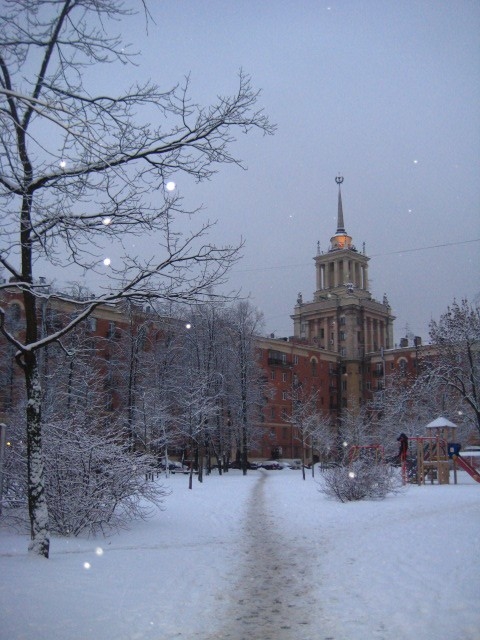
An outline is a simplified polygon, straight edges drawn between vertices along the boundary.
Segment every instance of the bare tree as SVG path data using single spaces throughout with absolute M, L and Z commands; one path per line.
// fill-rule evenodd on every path
M 163 317 L 153 313 L 146 334 L 145 346 L 137 351 L 137 370 L 135 387 L 129 397 L 128 415 L 132 415 L 133 421 L 132 427 L 135 446 L 156 454 L 159 458 L 163 457 L 167 471 L 169 449 L 179 445 L 179 434 L 175 426 L 177 408 L 175 404 L 176 394 L 178 359 L 180 337 L 175 319 Z M 128 382 L 132 382 L 132 374 L 128 372 Z
M 185 172 L 197 180 L 210 179 L 219 163 L 239 163 L 230 150 L 235 128 L 245 133 L 254 128 L 268 134 L 274 131 L 266 116 L 256 108 L 258 93 L 252 89 L 249 77 L 240 72 L 238 90 L 232 96 L 220 96 L 216 103 L 204 109 L 189 98 L 189 80 L 165 92 L 152 83 L 133 86 L 120 96 L 96 94 L 93 72 L 98 76 L 100 65 L 129 63 L 132 59 L 120 36 L 110 36 L 106 29 L 110 22 L 130 15 L 121 0 L 4 0 L 0 24 L 0 193 L 4 222 L 0 237 L 0 262 L 11 278 L 2 288 L 18 290 L 23 298 L 26 323 L 24 335 L 14 334 L 4 310 L 0 310 L 0 332 L 16 349 L 16 359 L 24 373 L 27 397 L 28 494 L 31 531 L 30 551 L 45 557 L 49 556 L 49 532 L 42 452 L 42 394 L 37 353 L 49 343 L 60 340 L 102 303 L 128 299 L 142 303 L 148 299 L 196 300 L 224 278 L 229 267 L 239 258 L 239 246 L 218 248 L 203 240 L 211 225 L 207 223 L 186 238 L 173 229 L 174 217 L 182 213 L 180 200 L 163 189 L 166 179 L 176 172 Z M 40 337 L 38 300 L 60 295 L 47 291 L 37 277 L 37 266 L 42 262 L 65 269 L 73 265 L 104 276 L 103 253 L 106 243 L 116 243 L 125 248 L 125 237 L 149 234 L 155 239 L 155 254 L 140 257 L 125 249 L 120 268 L 110 267 L 108 279 L 96 297 L 73 301 L 78 312 L 54 332 Z M 90 78 L 92 89 L 86 87 Z
M 260 334 L 263 324 L 263 315 L 246 300 L 233 304 L 228 315 L 229 351 L 228 384 L 228 404 L 230 420 L 236 433 L 236 441 L 243 475 L 247 474 L 248 450 L 252 448 L 259 434 L 258 426 L 267 391 L 267 384 L 264 378 L 264 374 L 258 361 L 258 355 L 256 351 L 256 337 Z
M 461 303 L 454 302 L 441 317 L 439 321 L 431 321 L 430 326 L 430 338 L 433 349 L 425 351 L 425 357 L 422 361 L 426 377 L 435 379 L 438 383 L 454 394 L 462 403 L 464 409 L 471 418 L 471 422 L 480 434 L 480 307 L 469 303 L 465 298 Z
M 177 425 L 188 441 L 188 449 L 190 453 L 189 466 L 190 470 L 189 479 L 189 489 L 193 489 L 193 471 L 196 466 L 198 473 L 198 481 L 203 482 L 203 473 L 205 449 L 205 443 L 209 429 L 209 425 L 216 413 L 216 398 L 211 396 L 210 380 L 203 371 L 192 367 L 190 374 L 184 380 L 184 384 L 178 389 L 179 393 L 176 404 L 178 408 Z
M 398 448 L 397 438 L 402 431 L 409 437 L 423 435 L 425 427 L 431 420 L 441 414 L 448 417 L 460 425 L 464 421 L 460 420 L 462 404 L 459 397 L 446 387 L 432 372 L 432 361 L 427 365 L 426 359 L 422 358 L 421 372 L 416 379 L 406 379 L 397 373 L 388 376 L 385 390 L 377 393 L 372 402 L 367 405 L 368 429 L 367 435 L 383 445 L 388 456 L 394 456 Z M 425 349 L 431 352 L 430 346 Z
M 289 423 L 292 430 L 294 430 L 296 439 L 301 443 L 302 477 L 305 481 L 306 452 L 308 444 L 312 449 L 312 436 L 316 431 L 322 415 L 318 411 L 319 394 L 317 389 L 309 389 L 300 381 L 294 379 L 292 385 L 292 389 L 289 395 L 292 403 L 292 410 L 290 415 L 284 417 L 284 421 Z

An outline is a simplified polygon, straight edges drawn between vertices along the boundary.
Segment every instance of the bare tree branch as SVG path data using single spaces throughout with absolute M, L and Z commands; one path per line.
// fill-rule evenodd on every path
M 129 300 L 139 303 L 155 300 L 192 302 L 212 295 L 213 287 L 224 282 L 230 266 L 239 258 L 242 245 L 217 247 L 203 239 L 211 227 L 210 222 L 184 236 L 175 227 L 176 219 L 185 212 L 180 198 L 170 196 L 163 186 L 170 175 L 183 172 L 198 181 L 211 178 L 222 163 L 242 164 L 231 149 L 237 131 L 244 134 L 254 129 L 269 135 L 275 130 L 257 104 L 259 95 L 247 74 L 240 70 L 237 89 L 232 95 L 218 96 L 215 103 L 204 108 L 190 97 L 189 79 L 165 92 L 152 82 L 134 86 L 119 96 L 99 95 L 88 87 L 90 67 L 97 75 L 101 64 L 131 64 L 137 57 L 121 36 L 108 33 L 111 22 L 126 18 L 133 12 L 120 0 L 5 0 L 0 21 L 0 200 L 4 221 L 0 234 L 0 262 L 11 277 L 1 291 L 22 292 L 26 329 L 21 337 L 10 328 L 5 313 L 0 314 L 0 334 L 17 349 L 17 360 L 24 370 L 27 395 L 27 426 L 31 551 L 48 556 L 48 513 L 45 500 L 41 443 L 42 394 L 36 353 L 51 343 L 60 341 L 101 304 Z M 111 267 L 107 282 L 96 296 L 77 302 L 78 313 L 50 334 L 39 335 L 39 305 L 48 297 L 63 298 L 38 286 L 36 271 L 39 258 L 53 266 L 67 269 L 74 264 L 97 272 L 104 247 L 113 241 L 121 248 L 127 246 L 127 238 L 148 235 L 153 251 L 138 256 L 126 250 L 120 267 Z M 143 0 L 138 4 L 149 20 L 147 4 Z

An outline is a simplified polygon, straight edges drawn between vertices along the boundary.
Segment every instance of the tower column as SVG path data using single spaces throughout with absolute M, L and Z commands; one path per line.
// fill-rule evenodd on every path
M 373 319 L 369 317 L 368 321 L 369 325 L 369 351 L 374 351 L 374 332 Z
M 368 270 L 367 265 L 363 265 L 363 288 L 364 290 L 368 290 L 369 283 L 368 282 Z

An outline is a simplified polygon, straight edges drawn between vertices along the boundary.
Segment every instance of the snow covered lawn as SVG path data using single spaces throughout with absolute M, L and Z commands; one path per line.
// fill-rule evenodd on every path
M 478 640 L 480 633 L 478 598 L 480 591 L 480 485 L 460 471 L 458 485 L 410 487 L 403 493 L 381 502 L 338 503 L 326 499 L 310 476 L 303 483 L 300 471 L 285 469 L 281 471 L 249 471 L 247 478 L 234 470 L 220 478 L 214 474 L 189 492 L 187 476 L 175 475 L 161 481 L 172 489 L 165 511 L 109 539 L 53 539 L 50 561 L 26 556 L 27 538 L 0 529 L 0 640 L 161 640 L 165 639 L 286 640 L 432 640 Z

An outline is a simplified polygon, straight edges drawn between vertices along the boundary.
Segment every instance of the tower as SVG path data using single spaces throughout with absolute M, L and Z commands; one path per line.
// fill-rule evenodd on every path
M 345 179 L 339 175 L 335 179 L 338 186 L 337 230 L 331 238 L 328 252 L 317 251 L 315 258 L 316 284 L 313 301 L 304 303 L 300 294 L 293 315 L 295 339 L 337 354 L 340 379 L 338 386 L 339 401 L 337 406 L 354 410 L 362 403 L 364 395 L 363 366 L 364 359 L 367 354 L 384 350 L 393 347 L 393 317 L 386 295 L 381 303 L 374 299 L 369 291 L 368 268 L 369 256 L 357 250 L 345 228 L 341 186 Z

